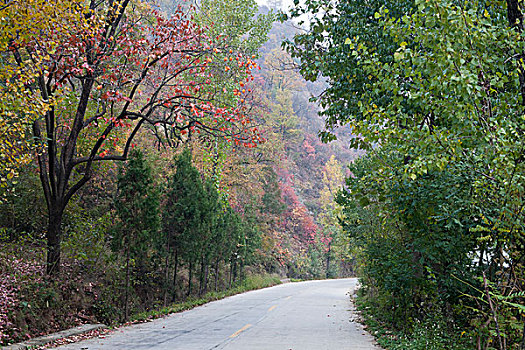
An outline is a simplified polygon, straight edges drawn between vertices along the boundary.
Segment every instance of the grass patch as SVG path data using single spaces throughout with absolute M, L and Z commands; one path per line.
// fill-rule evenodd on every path
M 209 292 L 198 298 L 189 298 L 182 302 L 173 304 L 169 306 L 132 315 L 130 319 L 132 323 L 138 322 L 142 322 L 165 316 L 174 313 L 185 311 L 207 303 L 213 301 L 222 299 L 234 295 L 253 290 L 269 287 L 280 284 L 281 282 L 278 276 L 272 275 L 253 275 L 248 277 L 229 290 L 217 292 Z

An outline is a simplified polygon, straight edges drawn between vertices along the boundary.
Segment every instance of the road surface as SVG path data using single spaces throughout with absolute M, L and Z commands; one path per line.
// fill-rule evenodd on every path
M 125 327 L 107 335 L 104 339 L 96 338 L 56 348 L 62 350 L 97 350 L 101 349 L 122 350 L 148 349 L 161 350 L 210 350 L 215 349 L 238 350 L 345 350 L 380 349 L 373 345 L 373 338 L 363 330 L 362 326 L 354 321 L 355 316 L 349 298 L 356 284 L 356 279 L 340 279 L 338 280 L 310 281 L 297 283 L 290 283 L 237 295 L 147 323 Z

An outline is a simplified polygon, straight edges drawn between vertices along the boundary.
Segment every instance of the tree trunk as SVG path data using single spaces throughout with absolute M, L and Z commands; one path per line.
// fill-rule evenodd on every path
M 169 236 L 166 243 L 166 249 L 165 270 L 165 276 L 164 287 L 163 306 L 165 307 L 167 306 L 167 302 L 169 285 L 169 259 L 170 253 Z
M 204 277 L 204 286 L 203 293 L 205 294 L 207 291 L 208 285 L 209 267 L 208 263 L 207 262 L 205 266 Z
M 231 289 L 233 281 L 233 259 L 230 260 L 229 278 L 229 284 L 228 289 Z
M 524 29 L 524 22 L 522 10 L 520 0 L 507 0 L 507 18 L 510 26 L 515 28 L 520 34 Z M 521 100 L 522 105 L 525 105 L 525 70 L 522 65 L 518 62 L 518 74 L 520 85 L 520 89 L 522 101 Z M 518 56 L 518 61 L 523 59 L 523 54 Z
M 215 264 L 215 290 L 217 293 L 218 289 L 218 285 L 219 269 L 219 260 L 218 258 Z
M 178 264 L 178 250 L 176 247 L 175 251 L 174 264 L 173 284 L 173 290 L 172 301 L 175 302 L 176 300 L 177 286 L 177 282 Z
M 125 312 L 124 321 L 128 321 L 129 315 L 129 294 L 130 274 L 129 262 L 130 260 L 130 249 L 129 242 L 127 242 L 126 261 L 126 270 L 125 291 L 125 302 L 124 300 L 125 306 L 124 304 Z
M 57 208 L 58 207 L 55 203 L 55 208 L 52 208 L 49 212 L 47 237 L 47 258 L 46 273 L 49 275 L 56 275 L 60 271 L 61 243 L 62 234 L 61 229 L 61 225 L 63 214 L 63 209 Z
M 326 261 L 326 278 L 330 278 L 330 264 L 331 246 L 331 241 L 328 246 L 327 256 Z
M 520 1 L 518 0 L 507 0 L 507 18 L 511 27 L 517 27 L 519 31 L 523 31 L 523 15 L 521 11 L 520 5 Z
M 188 280 L 188 289 L 187 296 L 190 296 L 192 291 L 192 287 L 193 269 L 193 260 L 191 260 L 189 265 Z
M 235 260 L 233 263 L 233 274 L 232 279 L 234 283 L 237 279 L 237 263 Z
M 242 258 L 239 265 L 239 279 L 242 281 L 243 280 L 245 276 L 244 275 L 244 261 Z
M 201 256 L 201 265 L 199 277 L 199 296 L 201 296 L 202 295 L 204 290 L 205 268 L 206 263 L 205 262 L 204 256 Z

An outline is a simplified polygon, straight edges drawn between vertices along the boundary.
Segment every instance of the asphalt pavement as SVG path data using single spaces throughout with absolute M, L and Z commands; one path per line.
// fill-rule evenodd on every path
M 207 304 L 200 307 L 146 323 L 121 328 L 103 338 L 95 338 L 56 348 L 62 350 L 137 350 L 141 349 L 168 350 L 208 350 L 215 349 L 238 350 L 349 350 L 380 349 L 374 345 L 373 339 L 356 321 L 349 295 L 353 294 L 357 279 L 347 279 L 312 281 L 284 284 L 273 287 L 241 294 Z

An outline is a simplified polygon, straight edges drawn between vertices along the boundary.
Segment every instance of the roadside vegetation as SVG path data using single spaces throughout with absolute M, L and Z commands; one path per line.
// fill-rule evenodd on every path
M 351 173 L 337 199 L 342 208 L 341 222 L 354 252 L 362 285 L 360 304 L 368 323 L 379 332 L 381 344 L 390 349 L 524 349 L 525 345 L 525 144 L 525 72 L 523 66 L 523 3 L 519 1 L 470 1 L 436 0 L 319 2 L 306 0 L 282 18 L 310 19 L 310 29 L 285 42 L 288 52 L 300 61 L 300 71 L 305 78 L 314 81 L 324 75 L 330 85 L 316 100 L 325 108 L 326 128 L 320 135 L 327 141 L 335 139 L 334 130 L 350 124 L 354 136 L 353 145 L 368 152 L 348 167 Z

